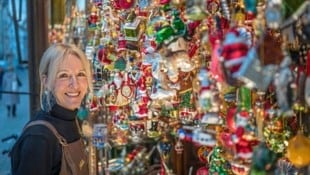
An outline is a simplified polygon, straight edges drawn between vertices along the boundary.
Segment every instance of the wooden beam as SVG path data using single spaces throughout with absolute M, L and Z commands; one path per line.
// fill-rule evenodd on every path
M 30 116 L 33 117 L 34 112 L 39 109 L 40 105 L 39 98 L 40 85 L 39 72 L 38 74 L 39 64 L 40 60 L 43 53 L 48 46 L 48 1 L 42 0 L 27 0 L 27 15 L 28 31 L 29 53 L 29 89 L 31 94 L 30 99 Z

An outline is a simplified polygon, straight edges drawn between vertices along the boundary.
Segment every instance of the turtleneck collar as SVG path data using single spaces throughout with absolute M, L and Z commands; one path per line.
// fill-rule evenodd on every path
M 51 115 L 55 117 L 60 119 L 69 121 L 74 120 L 75 120 L 75 118 L 77 114 L 77 110 L 70 110 L 63 107 L 57 104 L 55 104 L 52 108 L 52 110 L 50 112 Z

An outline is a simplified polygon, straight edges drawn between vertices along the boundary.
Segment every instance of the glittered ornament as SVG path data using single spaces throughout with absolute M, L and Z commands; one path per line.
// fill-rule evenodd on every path
M 209 160 L 209 173 L 212 174 L 224 175 L 228 175 L 229 163 L 222 157 L 223 149 L 221 147 L 217 146 L 215 147 L 214 147 L 212 152 L 210 153 Z
M 284 153 L 288 145 L 288 141 L 292 134 L 292 132 L 285 121 L 285 120 L 282 119 L 281 116 L 276 116 L 271 119 L 269 119 L 265 120 L 264 126 L 263 129 L 263 134 L 265 138 L 265 142 L 266 142 L 269 149 L 277 153 Z
M 208 157 L 211 152 L 212 152 L 213 148 L 214 147 L 204 146 L 200 146 L 197 151 L 197 155 L 199 159 L 202 163 L 208 163 Z

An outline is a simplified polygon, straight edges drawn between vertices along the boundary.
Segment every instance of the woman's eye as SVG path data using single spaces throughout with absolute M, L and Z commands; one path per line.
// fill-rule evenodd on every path
M 60 73 L 58 77 L 61 78 L 68 78 L 70 76 L 68 74 L 62 73 L 61 75 Z
M 80 74 L 79 72 L 77 76 L 80 77 L 86 77 L 86 74 L 84 72 L 80 72 Z

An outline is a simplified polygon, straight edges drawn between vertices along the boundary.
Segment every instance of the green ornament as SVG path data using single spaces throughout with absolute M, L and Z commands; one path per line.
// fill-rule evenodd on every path
M 238 93 L 239 99 L 238 104 L 240 109 L 244 109 L 248 111 L 250 110 L 252 106 L 251 103 L 251 90 L 248 88 L 244 87 L 240 87 Z
M 169 3 L 164 5 L 160 8 L 165 12 L 166 12 L 170 10 L 171 10 L 171 8 L 169 4 Z
M 185 107 L 186 108 L 190 108 L 192 107 L 191 100 L 191 91 L 188 91 L 183 94 L 181 94 L 181 99 L 180 106 L 181 108 Z
M 179 13 L 176 9 L 175 11 L 174 9 L 173 14 L 174 17 L 172 23 L 172 27 L 174 30 L 176 35 L 184 35 L 186 31 L 185 25 L 181 18 L 179 17 Z
M 223 151 L 221 147 L 217 146 L 215 147 L 214 147 L 212 152 L 211 153 L 209 163 L 209 174 L 212 175 L 228 175 L 228 168 L 229 163 L 221 156 L 222 151 Z
M 272 172 L 275 168 L 279 155 L 268 148 L 265 142 L 262 142 L 256 147 L 253 153 L 253 157 L 255 157 L 252 161 L 251 170 L 250 175 L 264 175 L 264 174 Z
M 172 27 L 169 25 L 165 25 L 167 26 L 163 26 L 155 35 L 155 39 L 157 44 L 161 44 L 165 41 L 169 41 L 168 42 L 173 40 L 174 31 Z
M 126 62 L 124 58 L 122 57 L 118 58 L 114 63 L 114 69 L 118 70 L 123 71 L 126 69 Z

